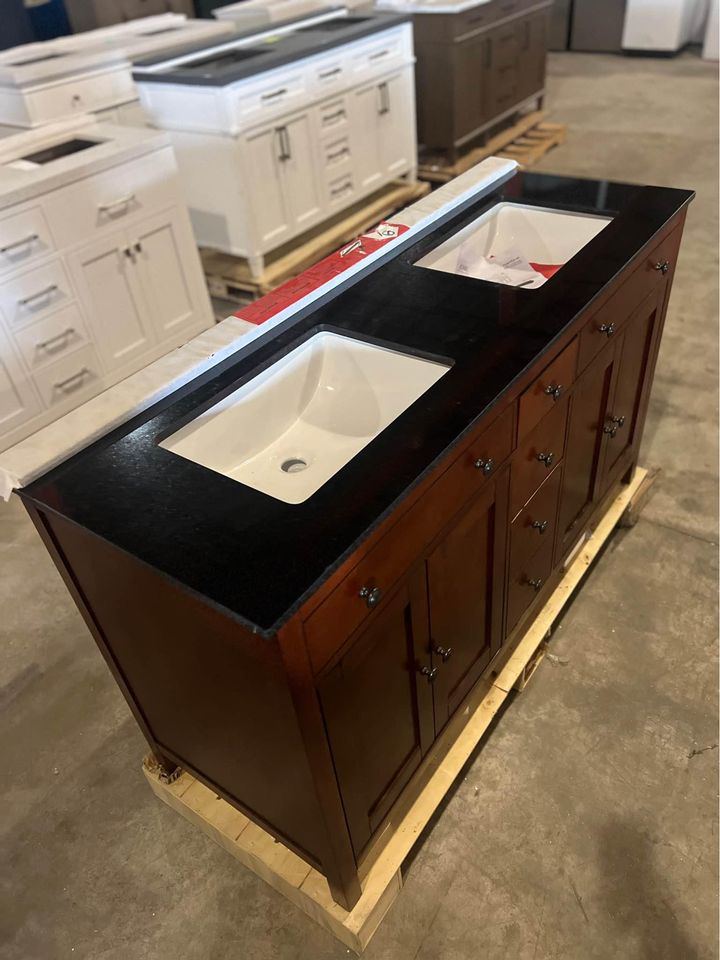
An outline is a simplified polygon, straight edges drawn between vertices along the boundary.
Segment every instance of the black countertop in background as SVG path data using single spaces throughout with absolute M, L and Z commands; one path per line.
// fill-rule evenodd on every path
M 304 309 L 293 325 L 247 347 L 25 488 L 21 495 L 76 522 L 228 610 L 262 633 L 276 629 L 487 410 L 692 197 L 689 191 L 519 173 L 497 191 L 464 210 L 321 305 Z M 181 424 L 317 331 L 320 326 L 452 362 L 452 369 L 304 503 L 289 505 L 157 446 Z M 536 290 L 524 290 L 413 266 L 414 262 L 500 199 L 614 215 L 615 219 L 548 282 Z
M 324 53 L 336 47 L 355 41 L 411 20 L 410 14 L 374 12 L 351 14 L 326 21 L 334 26 L 328 28 L 318 23 L 274 36 L 273 29 L 285 29 L 293 20 L 275 24 L 268 24 L 231 36 L 218 39 L 138 61 L 133 66 L 133 78 L 140 83 L 166 83 L 222 87 L 301 59 Z M 147 69 L 166 63 L 170 64 L 196 51 L 198 56 L 191 61 L 154 72 Z M 253 55 L 245 59 L 232 59 L 233 51 L 226 48 L 237 41 L 242 41 L 236 49 L 240 58 L 249 50 Z M 253 35 L 268 35 L 252 44 Z M 298 19 L 298 24 L 307 19 L 307 15 Z M 213 53 L 217 47 L 224 48 Z M 312 15 L 322 14 L 321 10 Z

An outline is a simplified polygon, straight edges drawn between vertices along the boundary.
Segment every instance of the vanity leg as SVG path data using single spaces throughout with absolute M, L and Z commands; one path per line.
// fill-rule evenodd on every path
M 264 272 L 264 255 L 254 255 L 248 257 L 248 263 L 251 275 L 256 280 L 261 280 Z

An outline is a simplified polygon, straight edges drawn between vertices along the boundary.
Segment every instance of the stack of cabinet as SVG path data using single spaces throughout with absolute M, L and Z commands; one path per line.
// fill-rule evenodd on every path
M 212 315 L 187 213 L 181 201 L 175 162 L 169 145 L 153 152 L 16 204 L 0 204 L 0 449 L 5 449 L 211 325 Z M 110 127 L 94 127 L 94 131 L 110 131 Z
M 453 154 L 494 124 L 535 100 L 541 102 L 544 90 L 547 22 L 550 5 L 546 0 L 491 0 L 487 3 L 454 13 L 416 13 L 414 17 L 415 37 L 419 142 L 427 148 L 443 150 Z

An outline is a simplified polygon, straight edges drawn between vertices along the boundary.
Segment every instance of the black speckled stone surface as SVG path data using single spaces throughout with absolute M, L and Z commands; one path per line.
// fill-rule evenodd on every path
M 225 608 L 262 633 L 275 630 L 473 424 L 490 409 L 521 374 L 693 196 L 690 191 L 628 185 L 519 173 L 496 192 L 477 202 L 318 307 L 307 309 L 291 327 L 243 350 L 23 489 L 22 496 L 79 524 Z M 158 443 L 186 421 L 312 334 L 321 326 L 425 355 L 449 359 L 453 368 L 306 502 L 291 506 L 158 447 Z M 532 292 L 413 266 L 414 262 L 500 199 L 614 215 L 614 220 L 544 286 Z
M 329 28 L 320 23 L 275 36 L 272 35 L 273 24 L 268 24 L 231 36 L 138 61 L 134 64 L 133 77 L 140 83 L 167 83 L 221 87 L 307 57 L 324 53 L 336 47 L 361 39 L 411 20 L 410 14 L 374 12 L 353 14 L 328 21 L 333 26 Z M 223 47 L 237 39 L 244 41 L 239 51 L 250 51 L 253 55 L 243 59 L 235 59 L 220 52 L 216 54 L 208 52 L 216 47 Z M 147 72 L 147 67 L 155 67 L 166 62 L 173 63 L 180 57 L 194 52 L 199 54 L 193 61 L 154 72 Z M 269 34 L 265 39 L 259 39 L 255 45 L 247 41 L 260 34 Z M 274 25 L 285 28 L 292 21 Z

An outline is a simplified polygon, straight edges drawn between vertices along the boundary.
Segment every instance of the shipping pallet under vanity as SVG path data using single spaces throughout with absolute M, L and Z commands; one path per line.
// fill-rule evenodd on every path
M 544 111 L 535 111 L 518 118 L 512 125 L 501 130 L 481 145 L 471 149 L 453 163 L 441 155 L 421 152 L 418 176 L 429 183 L 441 184 L 446 183 L 489 156 L 498 156 L 516 160 L 522 168 L 531 166 L 537 162 L 550 150 L 564 142 L 567 128 L 565 124 L 546 122 Z
M 590 537 L 573 556 L 560 583 L 498 671 L 491 671 L 485 683 L 479 683 L 476 699 L 462 710 L 464 725 L 449 751 L 423 774 L 422 787 L 395 825 L 386 829 L 360 867 L 362 894 L 354 908 L 349 912 L 334 902 L 324 876 L 185 771 L 172 783 L 163 782 L 147 760 L 142 768 L 154 793 L 167 803 L 356 953 L 362 953 L 403 886 L 402 865 L 512 690 L 523 690 L 543 658 L 552 626 L 616 527 L 634 526 L 657 472 L 638 468 L 631 482 L 615 497 Z
M 211 296 L 238 302 L 243 302 L 263 296 L 283 283 L 301 273 L 325 256 L 336 251 L 341 246 L 427 194 L 431 190 L 426 182 L 397 180 L 390 184 L 267 256 L 262 277 L 253 277 L 246 259 L 206 248 L 200 250 L 202 263 Z

